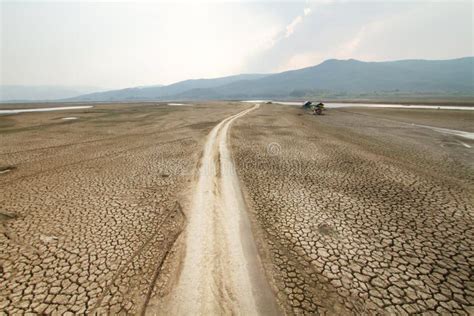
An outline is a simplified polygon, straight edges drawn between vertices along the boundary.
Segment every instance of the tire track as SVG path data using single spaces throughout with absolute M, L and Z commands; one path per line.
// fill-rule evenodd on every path
M 227 143 L 229 128 L 234 121 L 260 106 L 258 104 L 251 108 L 224 119 L 210 132 L 205 145 L 198 176 L 197 185 L 189 212 L 185 240 L 186 246 L 183 267 L 177 283 L 164 306 L 163 313 L 177 315 L 241 314 L 245 315 L 268 314 L 278 314 L 277 304 L 266 278 L 253 238 L 242 193 Z

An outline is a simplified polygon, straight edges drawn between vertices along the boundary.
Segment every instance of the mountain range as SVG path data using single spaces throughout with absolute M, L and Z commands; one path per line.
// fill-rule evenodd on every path
M 116 90 L 85 95 L 72 99 L 76 101 L 114 101 L 137 100 L 184 100 L 207 99 L 245 99 L 266 98 L 270 99 L 312 96 L 316 95 L 351 96 L 398 93 L 409 94 L 454 95 L 472 95 L 474 88 L 474 56 L 456 59 L 446 60 L 407 60 L 383 62 L 365 62 L 352 59 L 348 60 L 340 60 L 332 59 L 315 66 L 273 74 L 250 74 L 211 79 L 186 80 L 167 86 Z
M 251 81 L 265 77 L 267 75 L 259 74 L 242 74 L 238 75 L 211 79 L 192 79 L 179 82 L 165 86 L 154 86 L 130 88 L 94 93 L 81 96 L 71 99 L 73 101 L 112 101 L 135 100 L 156 100 L 173 99 L 180 95 L 185 95 L 187 92 L 196 90 L 201 91 L 211 90 L 217 87 L 225 86 L 232 83 L 237 82 Z
M 414 96 L 418 95 L 443 97 L 450 96 L 463 96 L 474 97 L 474 56 L 448 60 L 407 60 L 380 62 L 368 62 L 351 59 L 347 60 L 329 59 L 315 66 L 272 74 L 246 74 L 210 79 L 191 79 L 164 86 L 147 86 L 91 93 L 62 99 L 61 101 L 147 101 L 233 99 L 237 100 L 250 99 L 282 99 L 312 97 L 349 98 L 395 95 Z

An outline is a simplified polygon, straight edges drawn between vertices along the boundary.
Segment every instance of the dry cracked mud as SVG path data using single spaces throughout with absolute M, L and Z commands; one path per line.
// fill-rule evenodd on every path
M 148 301 L 161 290 L 157 280 L 164 262 L 176 239 L 183 229 L 185 220 L 183 210 L 206 135 L 218 122 L 246 107 L 238 103 L 231 106 L 201 105 L 190 107 L 172 107 L 156 104 L 98 105 L 93 109 L 0 116 L 0 165 L 10 172 L 0 173 L 0 313 L 11 314 L 34 313 L 38 314 L 115 313 L 137 314 L 145 312 Z M 65 121 L 60 118 L 74 116 L 77 120 Z
M 324 116 L 313 116 L 295 107 L 264 105 L 234 125 L 232 144 L 238 172 L 259 235 L 258 239 L 267 263 L 266 268 L 274 283 L 278 298 L 289 314 L 453 314 L 466 315 L 474 313 L 474 274 L 473 169 L 472 149 L 461 145 L 456 137 L 413 126 L 408 123 L 472 129 L 474 118 L 472 113 L 452 111 L 432 112 L 412 110 L 352 109 L 327 110 Z M 472 146 L 474 141 L 463 140 Z
M 282 311 L 287 314 L 472 314 L 474 302 L 473 141 L 417 126 L 421 125 L 472 131 L 474 117 L 470 112 L 378 109 L 335 109 L 315 118 L 297 107 L 264 104 L 231 123 L 228 142 L 253 230 L 239 233 L 253 235 L 267 279 Z M 0 116 L 0 305 L 0 314 L 153 314 L 162 312 L 163 304 L 178 284 L 186 249 L 185 227 L 188 222 L 205 144 L 212 129 L 227 118 L 250 108 L 249 104 L 218 102 L 182 107 L 156 103 L 96 105 L 89 109 Z

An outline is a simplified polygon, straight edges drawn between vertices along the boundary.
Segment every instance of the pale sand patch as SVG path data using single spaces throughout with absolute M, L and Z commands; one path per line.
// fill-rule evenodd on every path
M 169 106 L 193 106 L 193 104 L 187 103 L 168 103 Z

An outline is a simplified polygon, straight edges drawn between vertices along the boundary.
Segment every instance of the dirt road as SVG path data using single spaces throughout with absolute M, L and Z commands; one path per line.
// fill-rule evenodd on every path
M 257 105 L 222 121 L 211 131 L 206 142 L 201 162 L 197 184 L 189 214 L 185 240 L 185 254 L 183 266 L 177 285 L 169 298 L 169 308 L 165 308 L 168 312 L 181 315 L 200 314 L 275 314 L 276 304 L 264 274 L 253 238 L 242 195 L 227 143 L 229 128 L 232 122 L 258 107 Z

